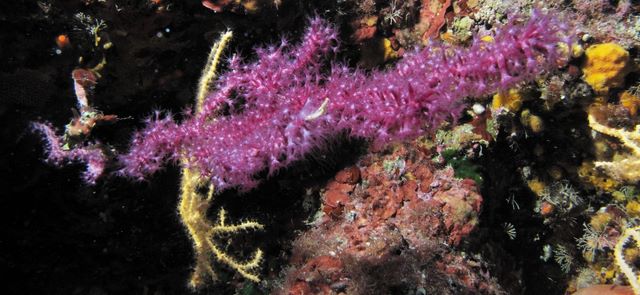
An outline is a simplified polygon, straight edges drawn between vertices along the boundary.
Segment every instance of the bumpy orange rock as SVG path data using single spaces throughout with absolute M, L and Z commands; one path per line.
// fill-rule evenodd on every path
M 420 148 L 417 142 L 396 144 L 393 148 L 363 156 L 358 165 L 343 169 L 328 183 L 322 200 L 325 216 L 314 223 L 313 227 L 301 235 L 293 244 L 291 264 L 279 294 L 390 294 L 388 287 L 398 284 L 424 286 L 427 294 L 469 294 L 500 293 L 501 288 L 494 279 L 481 275 L 481 263 L 471 261 L 455 249 L 461 242 L 477 225 L 482 203 L 482 198 L 474 181 L 456 179 L 452 168 L 437 168 L 433 163 L 429 152 Z M 402 173 L 390 172 L 383 163 L 403 162 Z

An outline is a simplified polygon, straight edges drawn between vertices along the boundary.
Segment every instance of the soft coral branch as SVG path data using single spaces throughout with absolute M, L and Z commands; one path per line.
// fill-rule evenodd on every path
M 57 135 L 55 130 L 50 124 L 44 123 L 33 123 L 32 128 L 42 134 L 43 138 L 46 142 L 47 152 L 47 160 L 56 165 L 61 165 L 65 162 L 78 162 L 86 164 L 86 169 L 82 176 L 83 180 L 90 184 L 94 184 L 98 177 L 102 175 L 107 162 L 107 157 L 98 144 L 89 144 L 80 146 L 76 146 L 72 148 L 66 148 L 61 137 Z
M 557 46 L 562 42 L 570 44 L 567 28 L 557 19 L 534 11 L 528 22 L 516 17 L 498 31 L 491 42 L 476 40 L 469 48 L 459 48 L 438 44 L 408 54 L 390 70 L 366 74 L 339 64 L 332 64 L 327 71 L 323 71 L 323 58 L 335 48 L 336 31 L 321 19 L 313 19 L 301 45 L 292 48 L 284 42 L 281 46 L 259 49 L 257 62 L 244 64 L 237 56 L 231 60 L 228 72 L 220 77 L 217 90 L 210 94 L 199 115 L 194 115 L 177 124 L 167 118 L 154 120 L 136 136 L 129 153 L 120 157 L 122 165 L 122 174 L 140 178 L 159 169 L 163 161 L 180 157 L 185 159 L 183 166 L 196 168 L 219 189 L 235 186 L 248 188 L 255 184 L 254 175 L 264 169 L 273 172 L 301 158 L 313 148 L 323 145 L 326 139 L 346 130 L 353 137 L 367 138 L 377 145 L 416 137 L 435 128 L 446 118 L 457 117 L 462 107 L 460 101 L 466 97 L 477 97 L 512 87 L 564 62 L 567 46 Z M 213 117 L 214 113 L 225 115 Z

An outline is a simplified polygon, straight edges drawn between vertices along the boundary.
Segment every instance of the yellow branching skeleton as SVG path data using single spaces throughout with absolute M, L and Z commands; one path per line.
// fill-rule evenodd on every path
M 619 239 L 615 246 L 614 251 L 615 262 L 621 270 L 626 277 L 633 289 L 635 294 L 640 294 L 640 276 L 637 275 L 632 266 L 625 258 L 624 252 L 625 246 L 631 242 L 635 242 L 635 247 L 638 247 L 640 240 L 640 225 L 632 228 L 627 228 Z
M 623 129 L 614 129 L 601 124 L 590 114 L 588 117 L 589 126 L 594 130 L 600 133 L 617 138 L 619 140 L 632 152 L 629 155 L 621 159 L 617 159 L 609 162 L 605 161 L 598 161 L 594 163 L 596 167 L 602 168 L 610 175 L 622 181 L 633 182 L 640 180 L 640 125 L 637 125 L 633 131 L 627 131 Z
M 215 223 L 207 219 L 207 212 L 211 205 L 214 192 L 214 187 L 194 168 L 182 168 L 181 193 L 178 211 L 181 219 L 189 233 L 194 245 L 196 263 L 189 283 L 191 287 L 197 288 L 203 285 L 208 278 L 215 279 L 216 275 L 211 264 L 212 258 L 219 262 L 225 264 L 239 273 L 245 278 L 256 282 L 260 280 L 255 271 L 260 265 L 263 255 L 261 250 L 257 249 L 250 258 L 245 261 L 239 261 L 232 257 L 222 248 L 216 244 L 215 240 L 221 236 L 235 234 L 242 231 L 263 229 L 263 225 L 254 221 L 245 221 L 238 224 L 227 224 L 226 211 L 221 208 Z M 225 32 L 213 46 L 199 82 L 196 103 L 196 112 L 200 112 L 207 93 L 211 90 L 213 81 L 216 76 L 216 71 L 222 52 L 232 36 L 232 32 Z M 188 167 L 188 159 L 182 158 L 182 167 Z

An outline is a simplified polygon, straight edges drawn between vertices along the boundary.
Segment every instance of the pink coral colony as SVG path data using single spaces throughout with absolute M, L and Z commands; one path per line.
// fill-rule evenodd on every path
M 479 97 L 512 87 L 545 71 L 557 67 L 566 61 L 566 47 L 558 43 L 571 44 L 567 26 L 558 19 L 534 10 L 528 22 L 515 16 L 503 27 L 497 30 L 491 41 L 475 40 L 469 47 L 459 48 L 433 42 L 424 48 L 408 53 L 389 70 L 379 70 L 368 73 L 337 63 L 327 64 L 325 57 L 336 51 L 337 34 L 334 28 L 319 18 L 312 19 L 301 44 L 294 47 L 284 41 L 278 46 L 257 49 L 257 61 L 247 64 L 235 55 L 230 59 L 227 72 L 219 78 L 217 89 L 208 96 L 201 112 L 178 123 L 168 116 L 162 118 L 158 115 L 148 121 L 147 127 L 135 135 L 129 153 L 118 156 L 122 167 L 118 174 L 139 179 L 160 169 L 165 162 L 186 159 L 182 164 L 196 168 L 220 190 L 231 187 L 250 188 L 256 185 L 255 174 L 266 169 L 270 174 L 301 158 L 313 148 L 322 146 L 328 138 L 345 131 L 352 137 L 364 138 L 379 146 L 390 142 L 414 138 L 437 127 L 444 119 L 457 117 L 463 107 L 461 100 L 466 97 Z M 59 162 L 62 156 L 51 139 L 49 156 Z M 74 152 L 68 159 L 89 162 L 93 159 Z M 48 138 L 56 135 L 50 132 L 44 132 Z

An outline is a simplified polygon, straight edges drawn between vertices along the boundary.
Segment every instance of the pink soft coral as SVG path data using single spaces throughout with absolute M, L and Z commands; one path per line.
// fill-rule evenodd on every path
M 47 146 L 47 161 L 56 165 L 61 165 L 66 162 L 80 162 L 85 163 L 86 169 L 82 176 L 83 180 L 87 183 L 91 184 L 95 184 L 96 180 L 103 174 L 108 158 L 100 147 L 100 143 L 95 143 L 76 146 L 72 148 L 66 148 L 61 139 L 56 133 L 56 131 L 50 124 L 44 123 L 33 123 L 32 128 L 42 134 Z
M 355 137 L 366 138 L 376 145 L 413 138 L 435 128 L 446 118 L 458 116 L 462 107 L 461 100 L 466 97 L 478 97 L 512 87 L 564 62 L 563 49 L 557 43 L 570 41 L 565 25 L 553 17 L 534 11 L 527 23 L 517 17 L 497 32 L 491 42 L 476 40 L 469 48 L 458 48 L 435 43 L 421 50 L 409 53 L 391 69 L 367 74 L 333 62 L 328 68 L 324 57 L 336 50 L 337 39 L 335 30 L 320 18 L 313 19 L 300 45 L 292 46 L 284 42 L 279 46 L 257 49 L 257 61 L 245 64 L 237 56 L 230 59 L 228 72 L 220 77 L 217 90 L 208 97 L 201 112 L 177 124 L 169 117 L 151 119 L 146 128 L 136 135 L 128 154 L 120 156 L 122 167 L 120 174 L 140 179 L 158 170 L 165 161 L 183 159 L 184 165 L 196 168 L 219 189 L 237 186 L 249 188 L 256 184 L 254 174 L 266 169 L 271 173 L 301 158 L 313 148 L 324 145 L 326 139 L 344 131 Z

